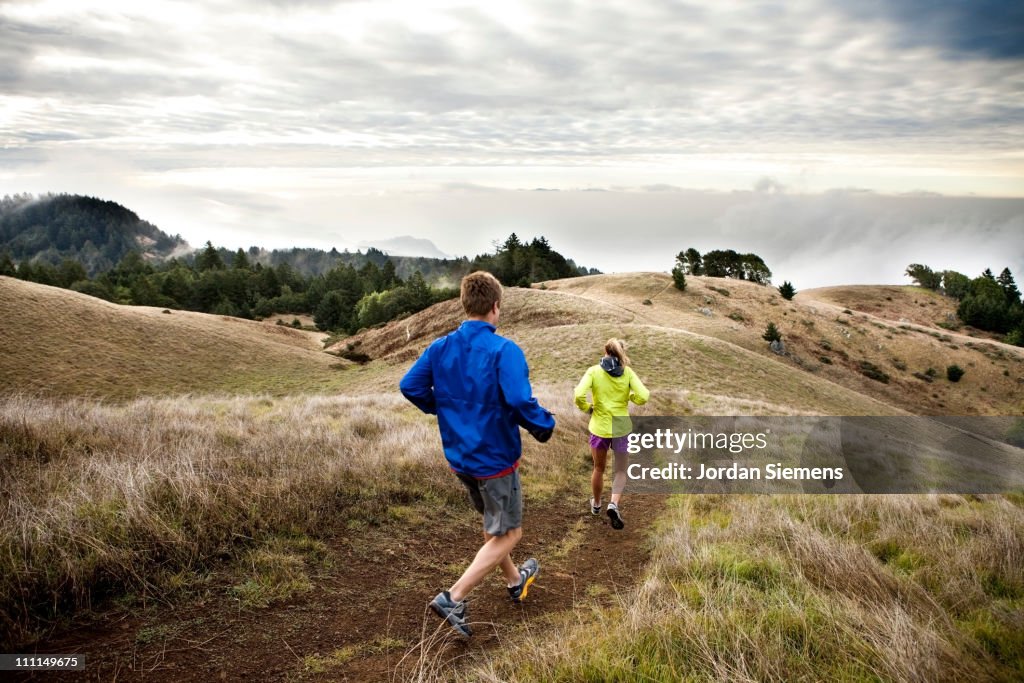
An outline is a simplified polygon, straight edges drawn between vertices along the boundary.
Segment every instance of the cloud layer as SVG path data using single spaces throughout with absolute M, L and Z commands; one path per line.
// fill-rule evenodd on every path
M 486 226 L 516 223 L 509 214 L 476 214 L 488 187 L 498 196 L 535 188 L 557 189 L 584 214 L 601 202 L 576 190 L 603 190 L 653 223 L 701 220 L 685 205 L 659 197 L 678 187 L 728 192 L 758 187 L 758 195 L 820 194 L 830 188 L 859 187 L 890 194 L 921 190 L 952 195 L 1024 196 L 1024 10 L 1012 2 L 806 0 L 721 3 L 639 0 L 481 3 L 467 0 L 347 2 L 234 0 L 78 3 L 61 0 L 0 3 L 0 191 L 85 191 L 120 201 L 194 242 L 267 243 L 278 237 L 349 246 L 421 230 L 449 253 Z M 571 208 L 531 214 L 528 231 L 583 228 Z M 788 225 L 803 225 L 795 200 L 774 203 L 771 215 Z M 469 187 L 477 188 L 460 216 L 443 206 Z M 717 230 L 736 230 L 732 208 L 710 224 Z

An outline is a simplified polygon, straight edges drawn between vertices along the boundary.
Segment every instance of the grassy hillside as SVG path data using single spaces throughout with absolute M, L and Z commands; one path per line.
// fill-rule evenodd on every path
M 811 300 L 784 301 L 775 289 L 746 282 L 719 278 L 689 277 L 685 293 L 672 288 L 670 276 L 656 273 L 593 276 L 546 283 L 547 290 L 569 294 L 591 302 L 614 306 L 635 323 L 648 323 L 716 338 L 799 372 L 798 376 L 819 378 L 910 412 L 922 414 L 1021 414 L 1024 410 L 1024 349 L 992 341 L 888 319 Z M 768 322 L 775 322 L 782 333 L 788 354 L 783 358 L 772 353 L 761 337 Z M 946 367 L 957 364 L 967 372 L 957 384 L 946 380 Z
M 199 314 L 121 307 L 62 290 L 0 278 L 3 395 L 0 406 L 0 519 L 0 636 L 11 642 L 43 639 L 58 619 L 117 597 L 123 605 L 177 605 L 201 596 L 203 613 L 227 595 L 234 610 L 258 615 L 244 629 L 297 605 L 342 566 L 345 595 L 378 595 L 380 564 L 408 562 L 419 572 L 400 587 L 403 595 L 427 595 L 462 566 L 450 552 L 450 517 L 465 512 L 461 494 L 443 465 L 435 423 L 397 396 L 397 380 L 428 342 L 457 326 L 463 315 L 455 300 L 340 341 L 326 354 L 315 336 L 288 328 Z M 419 661 L 419 680 L 691 680 L 1020 680 L 1024 668 L 1024 497 L 937 495 L 920 496 L 683 496 L 670 498 L 648 541 L 654 552 L 646 570 L 618 577 L 611 587 L 588 585 L 594 563 L 612 563 L 618 536 L 609 536 L 606 556 L 585 555 L 584 526 L 598 523 L 579 504 L 579 520 L 536 541 L 538 552 L 565 562 L 556 580 L 574 595 L 546 611 L 541 577 L 538 612 L 491 612 L 515 631 L 498 633 L 501 647 L 424 647 L 418 613 L 384 642 L 358 603 L 335 619 L 362 624 L 333 655 L 314 652 L 269 631 L 247 641 L 295 669 L 274 680 L 319 680 L 307 663 L 330 661 L 330 674 L 360 680 L 359 662 L 394 648 Z M 695 277 L 681 294 L 664 274 L 647 273 L 560 280 L 536 289 L 508 289 L 499 330 L 524 346 L 537 394 L 558 414 L 559 428 L 550 444 L 528 443 L 524 454 L 526 506 L 587 499 L 586 418 L 571 405 L 571 388 L 610 336 L 622 337 L 654 398 L 637 413 L 716 415 L 960 413 L 1021 414 L 1022 351 L 813 301 L 786 302 L 772 289 L 735 281 Z M 198 657 L 230 651 L 232 645 L 168 617 L 125 641 L 120 630 L 103 640 L 127 662 L 159 632 L 187 633 L 187 643 L 209 643 Z M 957 362 L 968 371 L 960 383 L 916 379 L 913 372 Z M 781 326 L 790 355 L 775 356 L 759 336 L 770 319 Z M 867 361 L 891 376 L 886 385 L 862 374 Z M 155 646 L 160 661 L 184 650 Z
M 494 657 L 478 657 L 460 681 L 598 681 L 1020 681 L 1024 673 L 1024 499 L 993 496 L 981 499 L 950 495 L 913 496 L 676 496 L 654 539 L 655 553 L 638 587 L 620 593 L 616 608 L 567 615 L 527 638 L 509 641 Z
M 813 303 L 830 304 L 837 307 L 871 315 L 882 319 L 904 323 L 911 323 L 943 331 L 956 321 L 957 301 L 932 290 L 910 285 L 846 285 L 803 290 L 797 293 L 795 300 L 802 303 Z
M 317 335 L 283 326 L 262 324 L 239 319 L 155 308 L 121 306 L 71 291 L 0 276 L 0 344 L 5 350 L 0 366 L 0 382 L 9 389 L 55 396 L 86 396 L 121 399 L 142 395 L 170 395 L 197 392 L 269 393 L 277 395 L 331 390 L 345 384 L 344 370 L 353 364 L 323 353 Z
M 1015 414 L 1024 410 L 1024 352 L 1019 348 L 853 312 L 848 314 L 816 301 L 784 301 L 774 290 L 744 282 L 692 277 L 686 293 L 677 292 L 663 273 L 591 276 L 547 283 L 544 289 L 508 289 L 499 330 L 524 345 L 536 380 L 550 382 L 572 381 L 599 358 L 601 343 L 611 335 L 626 338 L 640 373 L 660 389 L 690 393 L 698 408 L 725 396 L 723 412 L 732 400 L 755 401 L 790 411 L 833 414 L 888 414 L 901 411 L 937 414 Z M 26 392 L 122 399 L 140 395 L 223 392 L 287 394 L 332 391 L 393 391 L 403 370 L 432 339 L 456 327 L 463 316 L 457 300 L 445 302 L 407 318 L 345 339 L 323 353 L 316 334 L 232 318 L 152 308 L 118 306 L 73 292 L 0 277 L 0 314 L 7 323 L 0 331 L 0 339 L 10 351 L 0 363 L 0 381 Z M 784 358 L 771 353 L 760 337 L 768 321 L 777 322 L 789 353 Z M 954 363 L 967 371 L 958 384 L 946 381 L 944 369 Z

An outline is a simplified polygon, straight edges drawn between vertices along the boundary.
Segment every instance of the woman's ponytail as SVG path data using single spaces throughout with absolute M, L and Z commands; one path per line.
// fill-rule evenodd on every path
M 610 356 L 614 356 L 622 366 L 626 366 L 630 365 L 630 361 L 624 350 L 624 341 L 615 338 L 612 338 L 607 341 L 604 348 L 605 353 Z

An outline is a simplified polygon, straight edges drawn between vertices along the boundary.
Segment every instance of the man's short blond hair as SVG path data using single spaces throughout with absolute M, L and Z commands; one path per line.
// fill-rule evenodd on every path
M 476 271 L 465 276 L 461 282 L 460 299 L 466 315 L 483 317 L 488 314 L 495 303 L 500 303 L 502 296 L 502 287 L 497 278 L 487 271 Z

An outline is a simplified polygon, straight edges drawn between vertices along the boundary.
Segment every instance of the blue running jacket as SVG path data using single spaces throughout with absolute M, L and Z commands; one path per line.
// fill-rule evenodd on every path
M 533 396 L 528 376 L 529 371 L 523 351 L 512 341 L 496 334 L 494 326 L 484 321 L 467 319 L 457 330 L 433 342 L 418 359 L 402 379 L 399 386 L 403 395 L 425 413 L 436 414 L 446 458 L 453 471 L 480 478 L 499 476 L 514 469 L 521 455 L 520 425 L 532 434 L 550 432 L 556 424 L 552 414 L 541 406 Z

